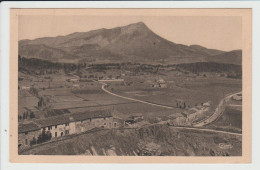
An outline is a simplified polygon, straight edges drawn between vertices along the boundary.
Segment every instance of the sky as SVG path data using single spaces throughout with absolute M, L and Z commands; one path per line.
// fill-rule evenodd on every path
M 229 51 L 243 48 L 242 47 L 242 17 L 236 16 L 87 16 L 79 15 L 75 16 L 37 15 L 21 15 L 18 20 L 18 40 L 27 39 L 33 39 L 43 37 L 53 37 L 63 35 L 67 35 L 74 32 L 85 32 L 102 28 L 112 28 L 138 22 L 143 22 L 155 33 L 168 40 L 179 44 L 190 45 L 194 44 L 203 46 L 208 48 L 217 49 L 225 51 Z

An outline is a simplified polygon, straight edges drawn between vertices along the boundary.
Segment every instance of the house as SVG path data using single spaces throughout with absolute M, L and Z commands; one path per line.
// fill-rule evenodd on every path
M 122 113 L 115 110 L 114 109 L 112 113 L 113 119 L 113 121 L 117 123 L 118 127 L 125 127 L 126 123 L 125 121 L 128 120 L 128 116 L 126 114 L 122 114 Z
M 184 100 L 180 99 L 176 99 L 176 107 L 179 108 L 186 108 L 186 104 Z
M 78 133 L 84 132 L 97 127 L 110 128 L 115 128 L 118 126 L 116 122 L 113 122 L 113 118 L 111 112 L 104 110 L 98 110 L 96 111 L 89 111 L 81 113 L 77 113 L 73 114 L 73 118 L 75 125 L 75 132 Z
M 142 121 L 144 118 L 142 114 L 140 113 L 133 113 L 132 115 L 128 117 L 128 118 L 125 122 L 128 124 L 133 124 L 137 122 Z
M 124 82 L 124 79 L 100 79 L 97 81 L 102 82 Z
M 72 117 L 69 115 L 61 115 L 57 116 L 53 116 L 43 119 L 39 119 L 34 122 L 39 125 L 41 128 L 41 132 L 43 131 L 47 132 L 47 131 L 51 133 L 52 138 L 56 137 L 60 137 L 65 135 L 74 134 L 75 132 L 75 123 L 73 123 L 73 117 Z
M 173 125 L 176 126 L 182 126 L 186 124 L 186 118 L 184 117 L 178 117 L 172 121 Z
M 210 107 L 211 105 L 210 101 L 203 103 L 203 106 L 206 107 Z
M 159 83 L 159 87 L 162 88 L 167 88 L 167 84 L 165 83 Z
M 157 81 L 155 79 L 155 83 L 151 85 L 152 87 L 157 88 L 167 88 L 167 83 L 164 81 L 166 80 L 160 79 Z
M 238 93 L 240 94 L 233 95 L 232 98 L 233 100 L 242 101 L 242 93 Z
M 20 149 L 28 147 L 32 144 L 30 143 L 35 140 L 35 142 L 40 134 L 41 134 L 40 127 L 36 124 L 32 122 L 28 122 L 30 123 L 19 124 L 18 127 L 18 148 Z
M 143 120 L 144 118 L 142 113 L 134 113 L 129 117 L 136 121 L 139 120 Z
M 66 80 L 69 82 L 79 82 L 79 79 L 75 78 L 71 78 Z
M 22 85 L 21 90 L 29 90 L 30 88 L 30 86 L 23 86 Z
M 160 79 L 159 78 L 158 83 L 165 83 L 165 80 L 164 79 Z
M 72 84 L 73 88 L 79 88 L 81 86 L 78 84 L 73 84 L 73 86 Z
M 38 119 L 33 122 L 21 124 L 19 124 L 19 134 L 18 138 L 19 142 L 18 149 L 30 146 L 31 142 L 38 143 L 38 138 L 40 135 L 47 134 L 51 137 L 47 139 L 49 140 L 52 138 L 60 137 L 73 134 L 81 133 L 90 130 L 94 128 L 107 128 L 109 129 L 124 126 L 125 120 L 117 117 L 113 117 L 110 111 L 106 110 L 98 110 L 96 111 L 90 111 L 78 113 L 54 116 L 42 119 Z M 45 142 L 46 141 L 40 141 Z

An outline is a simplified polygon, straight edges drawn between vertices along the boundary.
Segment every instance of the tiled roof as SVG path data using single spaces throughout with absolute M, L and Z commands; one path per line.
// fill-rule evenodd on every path
M 47 118 L 35 120 L 35 124 L 36 123 L 42 127 L 45 127 L 50 126 L 63 124 L 71 122 L 70 121 L 70 116 L 68 115 L 63 115 L 59 116 L 52 116 Z
M 130 117 L 129 116 L 120 112 L 116 111 L 113 111 L 112 114 L 113 117 L 116 118 L 126 120 Z
M 132 116 L 130 117 L 140 117 L 144 115 L 141 113 L 134 113 L 130 115 Z
M 40 130 L 40 127 L 36 124 L 32 122 L 28 123 L 22 124 L 19 124 L 18 129 L 18 133 L 22 133 L 32 131 Z
M 98 110 L 96 111 L 89 111 L 81 113 L 76 113 L 72 115 L 74 120 L 75 121 L 79 121 L 88 119 L 93 118 L 99 118 L 112 117 L 112 115 L 110 111 L 106 110 Z
M 19 125 L 19 133 L 36 130 L 40 129 L 40 127 L 44 127 L 58 125 L 67 123 L 71 122 L 84 120 L 92 118 L 99 118 L 112 117 L 112 115 L 110 111 L 104 110 L 99 110 L 97 111 L 87 111 L 89 112 L 78 113 L 67 115 L 52 116 L 47 118 L 42 119 L 38 119 L 33 123 L 23 124 Z

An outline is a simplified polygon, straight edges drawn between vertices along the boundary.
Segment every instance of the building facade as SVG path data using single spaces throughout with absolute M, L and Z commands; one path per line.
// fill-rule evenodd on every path
M 23 124 L 19 124 L 18 129 L 18 149 L 26 148 L 31 146 L 33 141 L 36 141 L 38 137 L 41 133 L 40 128 L 37 124 L 31 122 L 29 123 Z
M 36 121 L 25 124 L 19 124 L 18 145 L 19 149 L 30 146 L 37 143 L 40 135 L 47 134 L 51 136 L 50 139 L 51 139 L 68 135 L 82 133 L 90 130 L 94 128 L 106 128 L 110 129 L 113 128 L 117 128 L 124 125 L 124 121 L 117 118 L 113 118 L 111 112 L 103 110 L 97 111 L 91 111 L 80 113 L 70 114 L 66 115 L 52 116 L 47 118 L 35 120 Z M 33 141 L 34 143 L 30 143 Z

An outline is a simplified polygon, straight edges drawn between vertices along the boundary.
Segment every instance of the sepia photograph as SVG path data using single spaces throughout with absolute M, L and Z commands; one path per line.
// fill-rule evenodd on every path
M 81 9 L 82 13 L 74 14 L 72 9 L 59 9 L 19 10 L 13 10 L 16 25 L 12 27 L 18 32 L 13 37 L 17 40 L 16 49 L 11 58 L 16 76 L 13 78 L 14 98 L 16 107 L 11 114 L 11 126 L 13 125 L 12 151 L 18 156 L 54 156 L 106 157 L 113 157 L 170 158 L 184 157 L 189 158 L 242 158 L 246 155 L 250 161 L 249 153 L 251 140 L 250 136 L 251 116 L 250 89 L 251 73 L 244 71 L 251 67 L 251 46 L 250 37 L 245 37 L 245 32 L 251 29 L 251 25 L 245 25 L 245 18 L 251 19 L 251 9 L 211 9 L 178 9 L 91 9 Z

